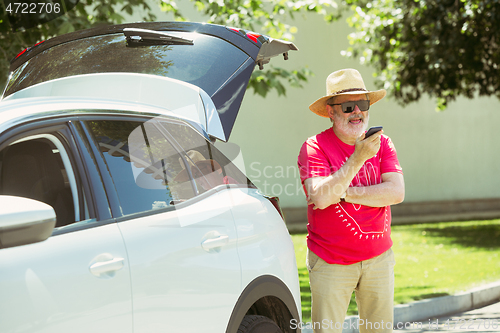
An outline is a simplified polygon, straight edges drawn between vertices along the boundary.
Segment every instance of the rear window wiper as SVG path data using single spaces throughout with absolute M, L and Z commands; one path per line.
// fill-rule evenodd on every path
M 186 45 L 194 45 L 193 40 L 186 39 L 181 37 L 172 36 L 167 33 L 158 31 L 144 29 L 132 28 L 124 28 L 123 32 L 127 40 L 127 46 L 140 46 L 163 45 L 168 45 L 177 44 Z

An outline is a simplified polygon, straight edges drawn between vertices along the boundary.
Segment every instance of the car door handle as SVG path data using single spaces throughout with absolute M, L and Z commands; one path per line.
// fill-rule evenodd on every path
M 95 275 L 100 277 L 103 274 L 117 271 L 123 268 L 124 266 L 124 258 L 113 258 L 113 259 L 106 261 L 101 262 L 97 262 L 91 265 L 90 268 L 91 273 Z
M 217 237 L 204 240 L 201 245 L 203 249 L 208 251 L 208 250 L 223 246 L 227 244 L 229 239 L 229 235 L 218 235 Z

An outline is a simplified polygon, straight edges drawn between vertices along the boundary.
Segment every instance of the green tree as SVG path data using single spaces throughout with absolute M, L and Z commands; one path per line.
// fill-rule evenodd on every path
M 283 22 L 282 18 L 289 17 L 293 19 L 296 14 L 308 12 L 317 13 L 330 22 L 340 17 L 337 3 L 333 0 L 293 0 L 289 1 L 275 0 L 192 0 L 199 11 L 204 13 L 209 18 L 208 23 L 232 26 L 253 31 L 261 31 L 270 37 L 288 40 L 293 40 L 293 34 L 297 33 L 297 28 Z M 294 87 L 302 87 L 300 82 L 305 82 L 312 73 L 306 68 L 290 71 L 269 64 L 265 70 L 254 70 L 249 85 L 255 93 L 265 97 L 270 90 L 275 89 L 279 95 L 286 95 L 286 89 L 282 82 L 283 81 Z M 164 0 L 161 7 L 167 11 L 174 11 L 179 20 L 184 18 L 177 8 L 175 0 Z
M 74 8 L 58 18 L 25 31 L 13 32 L 9 23 L 4 6 L 4 1 L 0 2 L 0 87 L 2 91 L 8 77 L 10 60 L 26 48 L 57 35 L 84 29 L 100 25 L 122 23 L 124 19 L 120 12 L 132 13 L 134 9 L 142 8 L 145 13 L 141 20 L 148 21 L 154 21 L 156 18 L 152 12 L 150 6 L 143 0 L 80 0 L 78 4 Z
M 425 94 L 437 99 L 437 109 L 442 110 L 458 96 L 473 97 L 477 95 L 500 97 L 500 52 L 499 48 L 500 24 L 500 0 L 343 0 L 341 8 L 332 0 L 190 0 L 196 8 L 207 16 L 210 23 L 227 25 L 264 33 L 272 37 L 291 40 L 298 29 L 285 23 L 286 18 L 305 12 L 315 12 L 330 22 L 337 19 L 350 8 L 348 22 L 356 31 L 348 36 L 352 46 L 342 52 L 346 56 L 359 58 L 362 64 L 370 65 L 375 68 L 376 85 L 385 88 L 402 106 L 417 101 Z M 121 23 L 125 20 L 121 12 L 131 14 L 138 9 L 142 9 L 143 21 L 154 21 L 156 18 L 146 0 L 81 0 L 75 8 L 59 18 L 24 32 L 13 33 L 5 15 L 5 9 L 0 1 L 0 88 L 4 86 L 8 73 L 9 61 L 20 51 L 40 41 L 57 35 L 100 25 Z M 263 70 L 254 70 L 249 87 L 262 96 L 274 89 L 281 95 L 286 93 L 285 85 L 300 86 L 311 73 L 306 68 L 290 71 L 269 65 Z M 173 14 L 176 20 L 188 20 L 179 9 L 175 0 L 157 0 L 162 9 Z
M 9 71 L 9 63 L 18 53 L 42 40 L 58 35 L 101 25 L 116 24 L 123 23 L 126 19 L 119 13 L 124 12 L 131 14 L 139 8 L 143 14 L 142 21 L 153 21 L 157 19 L 152 12 L 151 1 L 143 0 L 81 0 L 74 9 L 53 20 L 22 32 L 12 32 L 2 3 L 0 17 L 0 89 L 5 85 Z M 264 33 L 274 38 L 292 40 L 297 30 L 295 27 L 285 24 L 283 20 L 288 17 L 294 18 L 294 14 L 309 12 L 315 12 L 329 21 L 339 17 L 336 3 L 332 0 L 293 0 L 289 1 L 273 0 L 191 0 L 194 6 L 209 17 L 208 23 L 227 25 Z M 302 82 L 307 81 L 307 76 L 312 74 L 307 68 L 290 71 L 281 68 L 268 65 L 264 70 L 257 70 L 252 76 L 249 87 L 253 89 L 255 93 L 265 96 L 269 91 L 274 89 L 281 95 L 286 93 L 286 84 L 300 88 Z M 176 20 L 188 20 L 178 8 L 177 3 L 173 0 L 157 0 L 163 11 L 172 12 Z
M 495 96 L 500 99 L 500 0 L 381 0 L 365 1 L 346 0 L 354 12 L 347 20 L 356 31 L 348 36 L 352 46 L 343 52 L 346 56 L 359 58 L 362 63 L 375 67 L 377 85 L 384 88 L 402 105 L 417 101 L 425 93 L 437 100 L 437 110 L 444 110 L 449 102 L 460 96 L 471 98 L 475 96 Z

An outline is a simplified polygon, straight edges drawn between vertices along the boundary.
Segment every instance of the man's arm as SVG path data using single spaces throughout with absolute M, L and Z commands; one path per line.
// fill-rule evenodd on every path
M 337 172 L 326 177 L 317 177 L 309 178 L 304 181 L 304 184 L 308 194 L 308 204 L 314 204 L 314 209 L 324 209 L 331 205 L 340 202 L 340 197 L 347 189 L 355 176 L 359 171 L 363 164 L 356 160 L 349 158 L 346 162 Z
M 348 188 L 353 179 L 366 161 L 377 153 L 380 147 L 380 138 L 383 131 L 381 131 L 364 140 L 364 133 L 357 139 L 355 151 L 341 168 L 334 173 L 326 177 L 315 177 L 306 179 L 304 183 L 308 196 L 308 204 L 314 204 L 316 209 L 324 209 L 331 205 L 339 202 L 341 196 Z
M 382 174 L 382 183 L 364 187 L 351 187 L 347 189 L 347 193 L 345 201 L 351 203 L 374 207 L 383 207 L 400 203 L 404 200 L 405 192 L 404 179 L 402 174 L 395 172 L 391 172 Z

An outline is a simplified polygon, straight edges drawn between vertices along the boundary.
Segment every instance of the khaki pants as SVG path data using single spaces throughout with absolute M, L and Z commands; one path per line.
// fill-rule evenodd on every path
M 341 332 L 352 293 L 354 290 L 359 314 L 359 321 L 355 324 L 360 333 L 371 332 L 392 332 L 393 318 L 394 278 L 394 267 L 395 263 L 393 251 L 390 249 L 384 253 L 374 258 L 350 265 L 329 264 L 308 249 L 306 262 L 309 272 L 312 301 L 312 324 L 315 333 L 326 333 Z

